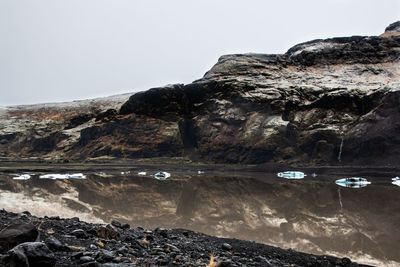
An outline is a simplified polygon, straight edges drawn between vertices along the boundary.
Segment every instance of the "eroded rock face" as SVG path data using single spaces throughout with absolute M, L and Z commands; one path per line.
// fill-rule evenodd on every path
M 400 147 L 397 142 L 398 94 L 400 82 L 400 37 L 395 34 L 398 30 L 398 22 L 390 25 L 382 36 L 363 37 L 359 36 L 316 40 L 296 45 L 283 55 L 246 54 L 222 56 L 214 67 L 201 79 L 187 85 L 178 84 L 153 89 L 133 95 L 121 107 L 118 112 L 105 111 L 92 115 L 76 114 L 68 120 L 68 128 L 62 123 L 53 127 L 54 131 L 34 140 L 30 149 L 23 148 L 20 141 L 28 137 L 27 132 L 37 132 L 41 127 L 17 132 L 12 130 L 0 137 L 0 151 L 5 155 L 20 155 L 22 150 L 27 155 L 59 155 L 70 158 L 82 158 L 102 156 L 127 157 L 185 156 L 214 162 L 241 163 L 259 163 L 270 162 L 308 165 L 391 163 L 395 164 Z M 53 122 L 43 122 L 42 132 Z
M 383 36 L 387 36 L 400 35 L 400 21 L 396 21 L 398 22 L 395 22 L 389 25 L 385 30 L 384 34 L 380 35 Z
M 106 112 L 110 109 L 117 110 L 129 97 L 129 95 L 118 95 L 112 97 L 62 103 L 50 104 L 43 104 L 24 106 L 0 107 L 0 156 L 13 157 L 45 157 L 51 159 L 59 158 L 64 159 L 69 157 L 65 152 L 69 151 L 73 146 L 79 142 L 81 131 L 94 125 L 97 117 L 107 118 L 111 115 Z

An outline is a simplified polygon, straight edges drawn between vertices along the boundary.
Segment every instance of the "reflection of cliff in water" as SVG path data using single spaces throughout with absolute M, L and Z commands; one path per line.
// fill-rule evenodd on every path
M 400 198 L 397 187 L 390 185 L 371 186 L 359 189 L 338 188 L 333 181 L 306 180 L 298 181 L 283 181 L 273 178 L 262 181 L 258 179 L 246 178 L 196 176 L 188 179 L 159 181 L 151 178 L 128 175 L 120 177 L 107 177 L 89 176 L 87 180 L 49 181 L 40 180 L 35 177 L 27 181 L 14 181 L 10 178 L 1 177 L 1 193 L 22 192 L 26 197 L 33 196 L 60 202 L 67 209 L 83 214 L 89 214 L 98 220 L 108 221 L 115 219 L 137 226 L 150 227 L 187 228 L 209 234 L 251 240 L 318 254 L 327 253 L 341 255 L 369 255 L 376 259 L 400 261 L 397 245 L 400 241 L 400 232 L 398 228 L 400 217 L 398 213 Z
M 339 199 L 338 188 L 332 183 L 310 181 L 304 182 L 296 181 L 288 183 L 278 183 L 268 184 L 252 179 L 215 178 L 192 180 L 185 185 L 182 197 L 177 209 L 177 213 L 186 227 L 213 234 L 238 237 L 314 253 L 324 253 L 328 251 L 345 255 L 349 252 L 365 254 L 382 259 L 386 258 L 400 260 L 396 244 L 400 241 L 400 232 L 397 227 L 400 220 L 400 216 L 397 211 L 400 198 L 392 187 L 372 188 L 365 188 L 361 190 L 341 189 L 341 200 Z M 341 202 L 343 207 L 341 211 Z

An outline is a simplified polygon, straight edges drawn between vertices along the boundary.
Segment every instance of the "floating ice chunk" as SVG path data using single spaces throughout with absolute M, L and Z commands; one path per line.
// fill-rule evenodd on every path
M 127 172 L 121 172 L 122 175 L 126 174 L 130 174 L 130 171 L 125 171 Z
M 392 181 L 400 181 L 400 178 L 398 177 L 394 177 L 396 178 L 392 178 Z
M 144 172 L 138 172 L 138 175 L 146 175 L 148 173 Z
M 171 175 L 170 173 L 166 172 L 159 172 L 155 174 L 154 173 L 154 177 L 159 180 L 164 180 L 170 177 Z
M 25 174 L 15 177 L 12 178 L 15 180 L 27 180 L 31 178 L 31 176 L 27 174 Z
M 66 174 L 48 174 L 44 175 L 40 175 L 39 178 L 42 179 L 67 179 L 68 177 L 68 175 Z
M 400 186 L 400 179 L 398 180 L 396 180 L 392 182 L 393 185 Z
M 67 174 L 68 176 L 68 178 L 82 179 L 86 179 L 86 175 L 85 175 L 82 173 L 76 173 L 74 174 Z
M 200 174 L 204 174 L 204 171 L 198 170 L 198 172 L 196 173 Z
M 71 178 L 76 179 L 86 179 L 86 176 L 81 173 L 76 173 L 74 174 L 48 174 L 39 176 L 39 178 L 44 179 L 67 179 Z
M 286 172 L 281 172 L 277 173 L 277 176 L 280 177 L 288 179 L 302 179 L 307 175 L 302 172 L 296 171 L 284 171 Z
M 359 188 L 364 187 L 371 183 L 364 178 L 356 177 L 353 177 L 349 178 L 345 178 L 337 180 L 336 181 L 335 183 L 340 186 L 352 188 Z

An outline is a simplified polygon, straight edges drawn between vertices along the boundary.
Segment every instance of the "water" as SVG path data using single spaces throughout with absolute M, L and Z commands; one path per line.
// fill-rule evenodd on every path
M 250 240 L 311 253 L 336 255 L 342 257 L 347 256 L 360 262 L 387 266 L 400 264 L 399 246 L 400 242 L 400 187 L 391 184 L 391 178 L 397 175 L 376 172 L 370 177 L 361 175 L 373 183 L 363 188 L 339 188 L 334 181 L 347 176 L 345 174 L 335 175 L 333 169 L 329 174 L 319 173 L 317 177 L 308 176 L 301 180 L 289 180 L 277 177 L 275 173 L 229 173 L 207 172 L 200 174 L 193 172 L 172 173 L 169 179 L 162 181 L 150 177 L 153 173 L 147 170 L 148 175 L 142 176 L 132 173 L 122 175 L 118 172 L 112 173 L 86 174 L 88 179 L 49 180 L 39 178 L 39 174 L 31 174 L 30 180 L 12 180 L 13 175 L 0 174 L 0 207 L 10 211 L 21 211 L 28 210 L 37 216 L 56 215 L 63 217 L 77 216 L 84 220 L 95 222 L 109 222 L 114 219 L 129 223 L 133 226 L 179 228 L 185 228 L 213 235 Z M 348 177 L 355 175 L 349 173 Z

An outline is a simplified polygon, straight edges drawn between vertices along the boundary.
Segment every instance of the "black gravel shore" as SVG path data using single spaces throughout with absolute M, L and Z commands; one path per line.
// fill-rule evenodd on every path
M 81 221 L 77 218 L 62 219 L 57 216 L 40 218 L 33 216 L 28 212 L 14 213 L 0 210 L 0 266 L 36 266 L 40 267 L 53 266 L 184 266 L 314 266 L 365 266 L 352 262 L 347 258 L 337 258 L 329 256 L 319 256 L 287 250 L 243 240 L 219 238 L 183 229 L 170 229 L 158 228 L 154 229 L 132 228 L 127 224 L 114 221 L 107 225 L 93 224 Z

